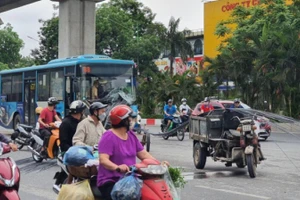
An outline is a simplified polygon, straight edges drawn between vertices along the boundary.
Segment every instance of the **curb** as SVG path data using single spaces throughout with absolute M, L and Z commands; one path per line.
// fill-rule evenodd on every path
M 154 126 L 160 126 L 161 124 L 161 119 L 153 119 L 149 118 L 151 119 L 141 119 L 141 125 Z

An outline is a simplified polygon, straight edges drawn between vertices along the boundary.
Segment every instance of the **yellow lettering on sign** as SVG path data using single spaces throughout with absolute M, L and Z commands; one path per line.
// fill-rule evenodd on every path
M 165 60 L 159 60 L 155 61 L 155 63 L 157 66 L 162 65 L 168 65 L 167 61 Z
M 30 90 L 35 90 L 35 84 L 31 84 L 30 86 Z

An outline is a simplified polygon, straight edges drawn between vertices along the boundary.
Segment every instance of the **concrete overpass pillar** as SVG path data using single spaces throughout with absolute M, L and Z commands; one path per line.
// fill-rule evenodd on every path
M 52 0 L 59 2 L 59 58 L 61 58 L 85 54 L 95 54 L 95 6 L 96 2 L 100 2 L 102 0 Z

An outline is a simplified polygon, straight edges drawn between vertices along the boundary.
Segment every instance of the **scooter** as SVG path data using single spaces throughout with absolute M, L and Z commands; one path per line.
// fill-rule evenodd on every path
M 169 137 L 172 137 L 177 136 L 177 139 L 180 141 L 184 140 L 185 133 L 186 127 L 184 126 L 180 115 L 176 114 L 174 114 L 170 125 L 167 128 L 167 124 L 166 124 L 164 119 L 162 119 L 161 124 L 161 130 L 163 133 L 166 132 L 170 132 L 174 129 L 178 129 L 177 130 L 167 135 L 161 136 L 164 138 L 162 139 L 168 140 Z
M 164 176 L 167 172 L 167 167 L 161 165 L 158 161 L 150 159 L 144 159 L 143 161 L 134 165 L 135 173 L 137 173 L 139 178 L 143 181 L 143 185 L 141 191 L 142 196 L 141 197 L 142 200 L 150 200 L 157 199 L 172 200 L 173 198 L 172 196 L 170 187 L 166 181 L 165 182 Z M 97 183 L 97 178 L 96 176 L 92 176 L 89 180 L 90 180 L 90 186 L 93 193 L 95 199 L 100 200 L 102 200 L 101 192 L 98 190 Z M 86 179 L 84 177 L 77 177 L 78 180 Z M 71 171 L 68 165 L 67 167 L 69 172 Z M 70 173 L 75 176 L 77 175 L 75 174 Z M 79 170 L 75 170 L 73 171 L 77 171 Z M 133 169 L 133 167 L 130 168 Z
M 44 142 L 41 138 L 41 136 L 39 132 L 34 132 L 31 143 L 27 146 L 28 148 L 32 153 L 32 157 L 35 162 L 42 162 L 44 158 L 45 159 L 52 159 L 57 158 L 60 152 L 60 148 L 59 131 L 59 127 L 61 123 L 62 122 L 57 121 L 53 123 L 50 123 L 50 127 L 51 135 L 48 141 L 48 146 L 47 144 L 46 150 L 43 150 L 43 146 Z
M 11 134 L 11 139 L 13 140 L 15 144 L 17 144 L 19 150 L 20 150 L 25 146 L 31 145 L 30 144 L 33 133 L 31 132 L 35 131 L 39 131 L 37 130 L 35 130 L 33 126 L 30 126 L 22 124 L 18 124 L 16 129 L 12 135 Z
M 15 162 L 12 158 L 8 157 L 6 158 L 0 158 L 0 199 L 3 200 L 20 200 L 20 198 L 18 194 L 20 179 L 20 172 Z M 2 155 L 10 152 L 10 148 L 9 146 L 5 144 L 0 142 L 0 156 Z

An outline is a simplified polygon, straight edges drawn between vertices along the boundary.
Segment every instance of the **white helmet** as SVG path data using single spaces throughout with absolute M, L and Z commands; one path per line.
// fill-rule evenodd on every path
M 88 107 L 80 100 L 75 100 L 77 101 L 73 101 L 70 105 L 70 113 L 72 114 L 81 113 Z
M 186 98 L 182 98 L 181 101 L 182 102 L 187 102 L 187 99 Z

